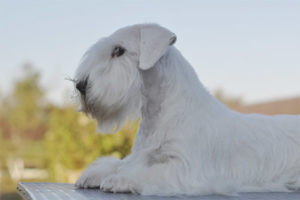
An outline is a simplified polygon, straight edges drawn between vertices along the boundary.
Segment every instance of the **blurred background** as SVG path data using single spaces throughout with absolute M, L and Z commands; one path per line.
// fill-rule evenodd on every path
M 87 48 L 101 37 L 108 35 L 120 27 L 136 23 L 155 22 L 168 28 L 177 34 L 178 39 L 176 45 L 194 67 L 201 81 L 212 94 L 229 107 L 243 113 L 286 114 L 300 114 L 300 1 L 286 0 L 238 0 L 219 1 L 215 0 L 198 1 L 154 0 L 149 1 L 135 0 L 106 0 L 89 1 L 67 0 L 63 1 L 55 0 L 34 1 L 30 0 L 0 0 L 0 173 L 0 199 L 19 199 L 14 190 L 18 181 L 74 182 L 84 167 L 99 156 L 110 155 L 121 158 L 128 154 L 138 125 L 138 121 L 125 123 L 115 135 L 95 135 L 95 121 L 77 112 L 71 97 L 73 93 L 73 84 L 66 78 L 72 78 L 82 55 Z

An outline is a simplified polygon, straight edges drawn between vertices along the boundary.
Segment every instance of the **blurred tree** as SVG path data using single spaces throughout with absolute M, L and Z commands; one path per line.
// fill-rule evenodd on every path
M 2 118 L 5 118 L 6 123 L 9 127 L 9 130 L 3 130 L 6 134 L 6 136 L 12 137 L 16 142 L 23 138 L 42 137 L 43 132 L 45 132 L 45 126 L 44 128 L 46 118 L 44 93 L 39 83 L 40 78 L 40 74 L 33 68 L 31 64 L 28 63 L 23 65 L 22 72 L 22 76 L 19 80 L 15 82 L 13 88 L 12 93 L 3 99 L 1 108 Z
M 72 106 L 62 108 L 52 107 L 50 110 L 48 129 L 45 140 L 48 154 L 48 166 L 52 178 L 57 181 L 70 181 L 70 172 L 83 169 L 88 164 L 100 156 L 107 155 L 115 156 L 121 158 L 125 156 L 130 152 L 130 148 L 137 128 L 137 122 L 133 124 L 125 124 L 115 135 L 109 135 L 95 134 L 95 129 L 96 125 L 95 122 L 87 118 L 84 114 L 75 112 L 75 108 Z

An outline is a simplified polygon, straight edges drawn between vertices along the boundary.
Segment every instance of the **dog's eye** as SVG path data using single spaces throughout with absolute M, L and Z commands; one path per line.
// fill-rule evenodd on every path
M 116 46 L 113 50 L 112 52 L 112 56 L 111 54 L 112 58 L 117 57 L 119 57 L 124 54 L 126 50 L 122 47 L 120 46 Z

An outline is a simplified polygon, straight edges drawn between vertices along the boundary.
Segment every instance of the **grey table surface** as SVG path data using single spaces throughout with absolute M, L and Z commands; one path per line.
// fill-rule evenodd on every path
M 181 196 L 169 197 L 147 196 L 143 196 L 131 194 L 122 194 L 104 193 L 97 189 L 76 189 L 73 184 L 58 183 L 54 183 L 20 182 L 17 187 L 18 193 L 26 200 L 97 200 L 151 200 L 149 199 L 158 200 L 175 200 L 179 199 L 200 200 L 300 200 L 300 193 L 244 193 L 237 196 L 220 196 L 216 195 L 202 196 L 193 197 Z

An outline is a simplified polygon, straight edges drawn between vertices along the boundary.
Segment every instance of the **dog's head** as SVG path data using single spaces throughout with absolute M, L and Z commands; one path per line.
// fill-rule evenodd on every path
M 176 40 L 176 36 L 168 30 L 160 26 L 153 24 L 142 24 L 127 27 L 120 29 L 108 37 L 103 38 L 93 45 L 84 55 L 76 73 L 75 80 L 76 89 L 79 93 L 79 97 L 81 105 L 81 110 L 97 120 L 97 131 L 107 133 L 113 129 L 117 130 L 127 117 L 136 117 L 140 110 L 141 104 L 141 92 L 142 82 L 140 72 L 149 69 L 160 59 L 167 49 L 169 45 L 173 44 Z

